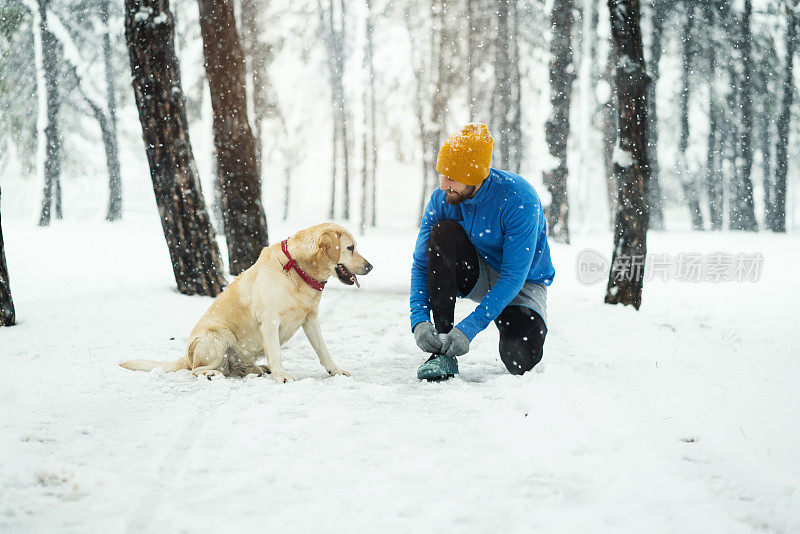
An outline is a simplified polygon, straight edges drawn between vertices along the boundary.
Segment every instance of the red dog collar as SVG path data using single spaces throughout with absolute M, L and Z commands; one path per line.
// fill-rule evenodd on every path
M 287 245 L 288 239 L 281 242 L 281 247 L 283 252 L 289 260 L 283 267 L 283 270 L 288 272 L 293 268 L 306 283 L 313 288 L 319 291 L 323 290 L 327 282 L 320 282 L 312 278 L 301 269 L 299 267 L 296 261 L 291 256 L 288 251 Z

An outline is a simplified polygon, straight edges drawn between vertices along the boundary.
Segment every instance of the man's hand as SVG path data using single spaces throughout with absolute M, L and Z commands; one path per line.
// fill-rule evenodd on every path
M 413 330 L 415 340 L 419 348 L 424 352 L 428 353 L 441 354 L 442 350 L 442 342 L 437 335 L 436 329 L 434 327 L 430 322 L 425 321 L 416 325 Z
M 469 350 L 470 340 L 462 331 L 454 327 L 443 339 L 442 343 L 441 354 L 452 357 L 460 356 L 466 354 Z

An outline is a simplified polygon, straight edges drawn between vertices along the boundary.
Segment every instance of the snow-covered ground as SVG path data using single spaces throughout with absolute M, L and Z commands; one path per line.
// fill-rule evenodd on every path
M 760 282 L 694 283 L 651 281 L 646 286 L 642 311 L 603 305 L 604 284 L 580 285 L 575 272 L 576 256 L 587 247 L 610 253 L 610 234 L 578 236 L 572 246 L 552 246 L 557 275 L 549 295 L 549 329 L 542 372 L 516 377 L 507 375 L 497 355 L 497 334 L 493 326 L 476 338 L 456 380 L 435 384 L 417 382 L 414 371 L 423 359 L 409 331 L 407 301 L 408 271 L 415 229 L 379 229 L 359 238 L 359 249 L 376 267 L 357 290 L 331 282 L 322 299 L 321 323 L 334 359 L 354 376 L 328 378 L 301 332 L 284 347 L 284 364 L 299 381 L 280 385 L 267 378 L 204 380 L 186 373 L 134 373 L 116 365 L 130 358 L 175 359 L 181 356 L 189 331 L 211 300 L 177 294 L 157 216 L 131 216 L 124 223 L 66 222 L 41 230 L 28 217 L 2 221 L 19 326 L 0 330 L 0 530 L 6 532 L 521 532 L 800 532 L 800 333 L 798 324 L 800 234 L 650 233 L 649 253 L 761 252 L 764 259 Z M 289 235 L 296 226 L 272 224 L 272 240 Z M 470 303 L 460 303 L 459 314 L 467 314 Z

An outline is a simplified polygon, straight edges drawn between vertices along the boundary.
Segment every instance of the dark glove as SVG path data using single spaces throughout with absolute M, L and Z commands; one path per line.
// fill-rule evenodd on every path
M 438 336 L 435 327 L 429 322 L 425 321 L 416 325 L 413 330 L 416 343 L 422 351 L 428 353 L 441 354 L 442 347 L 442 343 Z
M 460 356 L 466 354 L 469 350 L 470 340 L 462 331 L 454 327 L 443 339 L 441 350 L 441 354 L 452 357 Z

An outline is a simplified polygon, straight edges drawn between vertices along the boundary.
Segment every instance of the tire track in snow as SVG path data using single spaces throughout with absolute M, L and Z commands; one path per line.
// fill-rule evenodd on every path
M 172 447 L 167 451 L 160 463 L 155 481 L 148 490 L 143 493 L 138 505 L 134 510 L 133 515 L 127 523 L 126 532 L 130 534 L 137 534 L 151 530 L 157 517 L 168 488 L 186 462 L 190 452 L 206 424 L 222 406 L 228 404 L 234 388 L 229 387 L 224 396 L 218 401 L 214 400 L 209 402 L 209 406 L 197 410 L 197 415 L 191 419 L 181 431 Z

